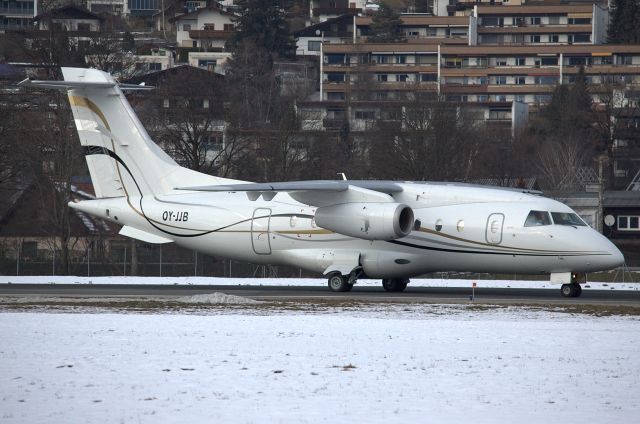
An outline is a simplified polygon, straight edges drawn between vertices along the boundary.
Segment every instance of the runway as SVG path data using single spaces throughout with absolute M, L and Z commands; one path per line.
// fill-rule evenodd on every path
M 470 288 L 443 288 L 409 287 L 402 293 L 387 293 L 380 287 L 355 287 L 351 292 L 341 293 L 330 292 L 327 287 L 275 286 L 219 285 L 141 285 L 119 284 L 102 285 L 80 284 L 0 284 L 0 297 L 61 297 L 92 298 L 96 299 L 124 297 L 131 298 L 169 298 L 217 292 L 260 300 L 283 301 L 345 300 L 367 302 L 409 302 L 432 303 L 469 303 L 472 292 Z M 563 298 L 559 289 L 481 288 L 476 288 L 473 301 L 477 303 L 512 304 L 556 304 L 587 305 L 592 304 L 640 307 L 640 291 L 609 290 L 596 290 L 584 289 L 580 298 Z

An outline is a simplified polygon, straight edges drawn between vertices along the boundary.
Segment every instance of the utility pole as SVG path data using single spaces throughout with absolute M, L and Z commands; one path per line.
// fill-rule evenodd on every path
M 603 175 L 603 166 L 604 162 L 608 161 L 607 155 L 602 154 L 597 157 L 598 167 L 598 202 L 597 223 L 596 228 L 598 232 L 603 233 L 603 212 L 604 210 L 603 205 L 604 189 L 604 185 L 605 181 Z

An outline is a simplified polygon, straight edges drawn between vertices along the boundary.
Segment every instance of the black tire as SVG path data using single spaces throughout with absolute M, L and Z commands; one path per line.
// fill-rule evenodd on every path
M 342 275 L 338 273 L 333 273 L 328 278 L 328 286 L 331 291 L 336 292 L 343 292 L 350 291 L 353 286 L 348 283 L 348 277 Z
M 405 290 L 410 280 L 404 279 L 382 279 L 382 285 L 385 291 L 390 292 L 401 292 Z
M 576 297 L 576 291 L 577 291 L 574 284 L 563 284 L 561 287 L 561 293 L 563 297 Z
M 582 293 L 582 289 L 579 283 L 574 283 L 575 289 L 574 297 L 580 297 L 581 293 Z

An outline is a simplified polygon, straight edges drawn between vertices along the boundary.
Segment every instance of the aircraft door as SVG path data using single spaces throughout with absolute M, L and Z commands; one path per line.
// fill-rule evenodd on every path
M 256 208 L 254 211 L 251 223 L 251 237 L 253 250 L 256 254 L 267 255 L 271 254 L 270 237 L 269 231 L 271 214 L 271 209 L 265 208 Z
M 504 220 L 504 214 L 500 213 L 493 213 L 488 217 L 486 231 L 486 239 L 487 243 L 492 244 L 500 244 L 502 240 L 502 236 Z

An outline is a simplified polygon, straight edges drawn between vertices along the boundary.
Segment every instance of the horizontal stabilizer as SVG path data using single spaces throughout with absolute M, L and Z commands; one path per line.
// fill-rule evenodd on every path
M 17 84 L 20 86 L 27 86 L 51 89 L 68 90 L 82 88 L 111 88 L 117 85 L 119 87 L 123 90 L 147 90 L 155 87 L 142 85 L 128 84 L 116 84 L 115 82 L 67 81 L 37 80 L 26 79 Z
M 121 235 L 148 243 L 155 244 L 164 244 L 173 242 L 173 240 L 160 236 L 141 230 L 126 225 L 122 227 L 119 233 Z

